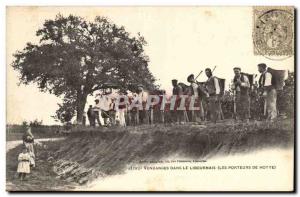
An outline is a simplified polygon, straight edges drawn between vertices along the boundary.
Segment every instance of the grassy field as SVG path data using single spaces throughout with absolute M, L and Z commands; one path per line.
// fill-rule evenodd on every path
M 84 184 L 100 176 L 107 176 L 124 173 L 127 165 L 142 160 L 157 160 L 165 158 L 171 155 L 178 155 L 186 158 L 197 159 L 203 158 L 208 159 L 216 156 L 248 153 L 266 148 L 291 148 L 293 144 L 294 130 L 293 121 L 289 120 L 282 120 L 268 125 L 264 122 L 253 122 L 249 124 L 234 124 L 230 121 L 226 121 L 218 124 L 193 125 L 189 124 L 185 125 L 144 125 L 136 127 L 116 128 L 102 128 L 90 129 L 83 131 L 79 129 L 74 129 L 72 133 L 64 140 L 45 143 L 47 147 L 38 147 L 37 154 L 37 167 L 30 176 L 27 182 L 21 183 L 15 178 L 16 164 L 16 158 L 20 150 L 20 147 L 13 149 L 7 153 L 7 182 L 9 182 L 8 189 L 21 190 L 60 190 L 64 187 L 67 190 L 72 189 L 75 185 Z

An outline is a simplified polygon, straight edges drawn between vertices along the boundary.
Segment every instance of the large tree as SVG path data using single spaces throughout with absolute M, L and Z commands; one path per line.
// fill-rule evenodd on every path
M 96 17 L 93 22 L 89 22 L 80 17 L 71 15 L 67 17 L 58 14 L 54 20 L 46 20 L 41 28 L 37 30 L 36 34 L 41 40 L 36 44 L 28 43 L 24 49 L 14 54 L 15 59 L 12 64 L 13 68 L 20 72 L 20 82 L 24 84 L 36 83 L 41 91 L 45 92 L 49 92 L 63 98 L 63 102 L 59 104 L 59 108 L 56 113 L 56 118 L 62 121 L 69 121 L 72 116 L 77 115 L 77 122 L 81 122 L 86 101 L 88 95 L 99 89 L 103 88 L 104 84 L 113 84 L 121 88 L 126 89 L 133 84 L 142 84 L 148 89 L 153 89 L 155 80 L 148 68 L 148 57 L 145 55 L 143 47 L 147 44 L 144 38 L 138 33 L 136 37 L 132 36 L 121 25 L 120 27 L 113 23 L 105 17 Z

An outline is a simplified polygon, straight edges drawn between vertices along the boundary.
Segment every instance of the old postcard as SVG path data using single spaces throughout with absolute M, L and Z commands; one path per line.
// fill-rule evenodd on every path
M 6 11 L 7 94 L 6 167 L 6 191 L 197 191 L 202 192 L 235 191 L 294 191 L 294 161 L 295 47 L 295 21 L 294 6 L 208 7 L 171 7 L 79 7 L 39 7 L 7 6 Z

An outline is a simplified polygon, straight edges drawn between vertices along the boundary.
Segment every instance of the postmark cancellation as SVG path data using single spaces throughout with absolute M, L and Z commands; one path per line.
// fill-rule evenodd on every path
M 294 53 L 294 7 L 281 7 L 253 7 L 253 35 L 254 53 L 255 55 L 272 56 L 292 56 Z

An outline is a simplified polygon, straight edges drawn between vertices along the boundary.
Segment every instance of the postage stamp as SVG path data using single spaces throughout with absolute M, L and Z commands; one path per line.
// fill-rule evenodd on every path
M 294 7 L 253 7 L 253 35 L 254 51 L 254 55 L 259 55 L 276 57 L 288 57 L 294 54 Z

